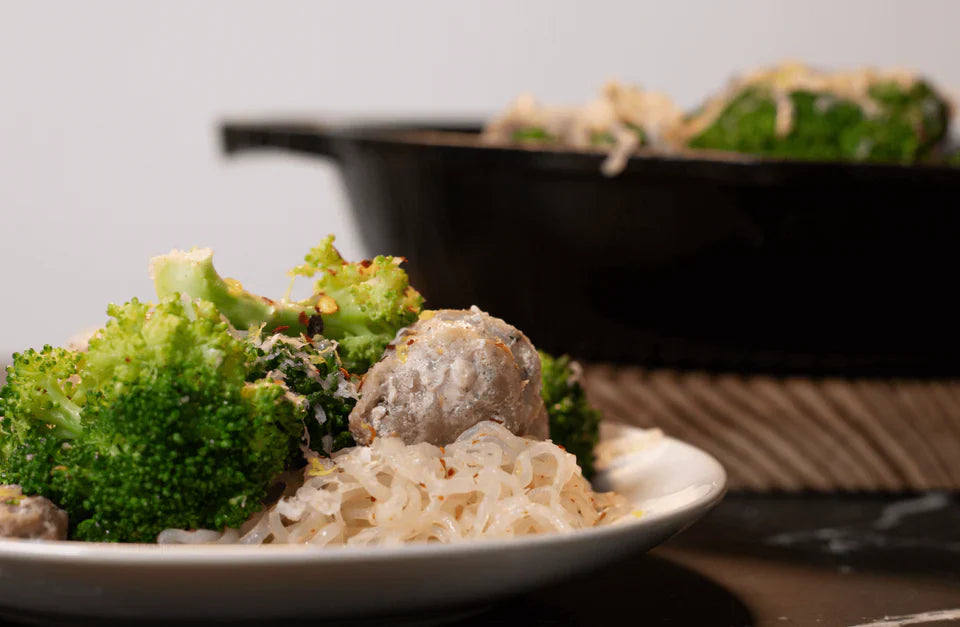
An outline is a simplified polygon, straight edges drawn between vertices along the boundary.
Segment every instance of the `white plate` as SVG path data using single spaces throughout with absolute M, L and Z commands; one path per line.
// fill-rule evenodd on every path
M 299 546 L 175 546 L 96 544 L 73 542 L 0 541 L 0 607 L 5 614 L 17 612 L 122 618 L 269 618 L 399 614 L 421 609 L 478 603 L 521 591 L 609 562 L 630 552 L 650 549 L 690 525 L 722 497 L 726 475 L 719 463 L 703 451 L 675 439 L 665 438 L 643 450 L 622 456 L 594 480 L 598 487 L 616 490 L 633 501 L 644 515 L 624 523 L 568 533 L 446 545 L 426 544 L 390 548 L 374 547 L 318 548 Z

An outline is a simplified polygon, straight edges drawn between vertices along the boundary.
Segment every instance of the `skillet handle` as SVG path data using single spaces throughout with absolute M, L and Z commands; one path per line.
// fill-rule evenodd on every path
M 287 123 L 252 123 L 227 121 L 220 124 L 221 147 L 224 154 L 230 156 L 244 152 L 267 149 L 274 149 L 296 153 L 333 158 L 337 157 L 333 144 L 333 139 L 328 129 L 318 125 Z

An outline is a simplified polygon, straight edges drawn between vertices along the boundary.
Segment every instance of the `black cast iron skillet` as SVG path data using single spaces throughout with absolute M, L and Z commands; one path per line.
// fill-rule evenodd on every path
M 309 124 L 227 122 L 221 129 L 227 154 L 272 148 L 334 161 L 340 169 L 365 241 L 371 250 L 407 256 L 411 278 L 433 307 L 466 307 L 474 303 L 524 330 L 539 347 L 591 360 L 724 371 L 936 377 L 960 375 L 957 292 L 960 263 L 960 168 L 778 161 L 711 155 L 642 154 L 631 158 L 624 171 L 611 179 L 600 174 L 602 154 L 480 145 L 471 135 L 479 126 L 432 124 L 359 124 L 330 127 Z

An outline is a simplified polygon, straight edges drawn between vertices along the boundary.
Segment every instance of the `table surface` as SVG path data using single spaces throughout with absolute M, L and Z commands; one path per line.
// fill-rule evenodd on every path
M 534 625 L 571 625 L 614 624 L 619 616 L 631 616 L 644 625 L 697 625 L 703 627 L 728 627 L 776 625 L 808 625 L 841 626 L 869 624 L 883 618 L 928 613 L 927 618 L 953 616 L 954 620 L 903 624 L 960 625 L 960 501 L 955 494 L 932 493 L 920 495 L 882 496 L 779 496 L 731 495 L 699 524 L 647 555 L 636 555 L 593 573 L 521 597 L 462 623 L 466 625 L 498 624 L 498 620 L 524 616 Z
M 621 624 L 625 619 L 636 624 L 717 627 L 813 625 L 828 627 L 872 624 L 893 625 L 960 625 L 960 495 L 939 493 L 905 495 L 766 495 L 732 494 L 695 526 L 648 554 L 628 555 L 616 564 L 471 612 L 456 624 L 470 627 L 521 623 L 529 627 Z M 450 615 L 441 612 L 423 617 L 434 624 Z M 396 624 L 396 618 L 361 623 Z M 285 621 L 285 627 L 294 627 L 298 621 Z M 402 622 L 415 625 L 416 617 Z M 908 617 L 881 622 L 887 617 Z

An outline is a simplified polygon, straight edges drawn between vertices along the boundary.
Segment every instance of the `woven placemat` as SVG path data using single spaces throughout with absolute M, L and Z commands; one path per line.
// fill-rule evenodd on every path
M 585 363 L 587 391 L 591 402 L 604 412 L 606 419 L 647 427 L 659 427 L 666 433 L 709 451 L 727 468 L 730 488 L 761 491 L 850 490 L 887 491 L 942 489 L 960 489 L 960 380 L 935 381 L 782 377 L 647 370 L 637 367 Z

